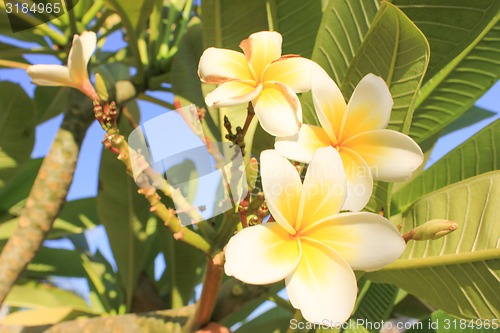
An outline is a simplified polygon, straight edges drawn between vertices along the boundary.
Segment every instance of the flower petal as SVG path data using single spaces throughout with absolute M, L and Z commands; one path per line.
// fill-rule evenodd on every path
M 32 78 L 32 83 L 43 86 L 73 86 L 73 82 L 71 80 L 69 75 L 69 71 L 67 67 L 59 65 L 33 65 L 28 67 L 27 71 L 28 75 Z
M 249 102 L 258 96 L 262 90 L 262 84 L 255 87 L 253 81 L 229 81 L 222 84 L 217 88 L 206 96 L 205 101 L 208 106 L 222 107 L 238 105 Z
M 312 89 L 312 96 L 316 112 L 323 128 L 328 134 L 334 144 L 337 144 L 343 117 L 345 112 L 346 104 L 343 96 L 335 82 L 330 78 L 326 72 L 322 71 L 315 71 L 312 75 L 311 83 Z
M 347 180 L 347 197 L 342 210 L 359 211 L 365 207 L 369 200 L 373 191 L 373 178 L 370 169 L 364 160 L 355 152 L 349 149 L 342 147 L 340 152 Z
M 97 40 L 95 32 L 89 31 L 84 31 L 80 36 L 79 38 L 82 45 L 83 51 L 83 57 L 86 65 L 89 61 L 96 48 Z
M 339 325 L 346 321 L 351 314 L 355 303 L 357 291 L 357 285 L 355 276 L 348 264 L 342 257 L 329 247 L 301 238 L 302 254 L 298 265 L 291 275 L 286 278 L 286 288 L 290 301 L 294 307 L 300 309 L 305 319 L 309 321 L 322 323 L 326 320 L 334 326 Z
M 392 182 L 405 180 L 423 163 L 423 152 L 413 139 L 406 135 L 396 131 L 383 129 L 365 132 L 354 137 L 345 142 L 345 146 L 353 150 L 363 158 L 371 169 L 372 174 L 375 179 Z
M 289 159 L 305 163 L 309 163 L 312 159 L 314 154 L 318 148 L 332 145 L 330 139 L 326 133 L 321 127 L 312 125 L 303 124 L 300 129 L 298 134 L 288 137 L 277 137 L 275 143 L 275 149 L 283 156 Z
M 308 59 L 293 55 L 288 55 L 280 58 L 269 65 L 263 73 L 262 82 L 271 81 L 277 81 L 289 86 L 295 93 L 305 92 L 311 90 L 311 74 L 313 70 L 322 71 L 322 68 L 314 62 Z
M 267 284 L 277 282 L 283 279 L 291 273 L 297 265 L 300 255 L 300 245 L 298 241 L 290 238 L 288 233 L 277 223 L 273 222 L 269 222 L 262 225 L 257 225 L 243 229 L 231 238 L 225 249 L 225 270 L 227 275 L 231 275 L 244 282 L 252 284 Z
M 332 248 L 344 258 L 354 270 L 364 270 L 369 271 L 379 269 L 397 259 L 404 252 L 406 244 L 398 231 L 389 220 L 377 214 L 364 212 L 357 212 L 355 213 L 344 213 L 336 215 L 330 220 L 317 225 L 307 233 L 307 237 L 326 244 Z
M 231 80 L 253 80 L 244 54 L 231 50 L 210 47 L 204 51 L 200 59 L 198 69 L 198 74 L 202 82 L 218 84 Z
M 243 51 L 247 60 L 259 80 L 264 70 L 269 64 L 281 57 L 281 51 L 282 37 L 278 32 L 262 31 L 250 35 L 249 38 L 242 41 L 239 46 Z
M 278 82 L 273 83 L 267 82 L 264 87 L 260 95 L 252 102 L 256 116 L 257 116 L 263 129 L 273 136 L 284 137 L 294 135 L 298 133 L 302 119 L 302 112 L 301 105 L 297 96 L 290 88 Z
M 69 53 L 68 62 L 69 74 L 72 81 L 77 85 L 79 85 L 88 80 L 87 63 L 88 59 L 85 57 L 88 53 L 88 49 L 86 52 L 83 47 L 88 45 L 89 37 L 86 37 L 85 41 L 87 41 L 86 45 L 83 44 L 83 40 L 76 34 L 73 39 L 73 44 L 71 49 Z
M 341 132 L 341 137 L 345 140 L 355 135 L 366 131 L 385 128 L 389 122 L 393 101 L 389 90 L 384 80 L 381 78 L 372 74 L 368 74 L 357 85 L 347 106 L 345 115 L 343 121 Z
M 304 180 L 302 193 L 299 208 L 298 219 L 295 228 L 298 231 L 311 227 L 317 222 L 325 218 L 339 213 L 341 208 L 344 204 L 346 197 L 347 189 L 345 172 L 340 155 L 332 146 L 323 148 L 319 148 L 316 152 L 309 166 Z
M 291 234 L 295 234 L 294 226 L 296 221 L 299 202 L 302 189 L 302 184 L 298 172 L 291 163 L 274 150 L 265 150 L 260 154 L 261 170 L 261 174 L 263 190 L 267 205 L 271 213 L 277 222 Z

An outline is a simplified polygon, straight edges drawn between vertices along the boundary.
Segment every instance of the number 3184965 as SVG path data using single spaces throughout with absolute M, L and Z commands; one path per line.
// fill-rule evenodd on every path
M 10 13 L 18 14 L 22 13 L 27 14 L 31 13 L 33 14 L 37 13 L 44 14 L 59 14 L 62 10 L 61 3 L 30 3 L 32 4 L 25 3 L 21 3 L 10 1 L 5 1 L 5 9 L 7 14 L 12 14 Z

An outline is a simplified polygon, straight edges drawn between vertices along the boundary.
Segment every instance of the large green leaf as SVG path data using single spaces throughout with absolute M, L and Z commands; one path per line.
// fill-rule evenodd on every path
M 476 320 L 472 319 L 470 320 L 457 318 L 449 315 L 443 311 L 439 310 L 433 313 L 429 316 L 421 321 L 413 324 L 411 329 L 405 330 L 405 333 L 482 333 L 497 332 L 500 327 L 499 319 L 489 320 Z
M 33 118 L 34 114 L 33 109 L 33 103 L 27 94 L 19 85 L 9 82 L 0 82 L 0 149 L 0 188 L 4 187 L 11 178 L 17 173 L 24 163 L 28 161 L 34 145 L 35 124 Z
M 443 136 L 453 132 L 475 124 L 481 121 L 495 116 L 496 113 L 474 105 L 458 118 L 454 121 L 444 128 L 440 134 Z
M 398 288 L 392 285 L 367 282 L 366 287 L 361 289 L 358 298 L 359 305 L 357 307 L 351 318 L 357 320 L 361 320 L 372 323 L 384 321 L 388 319 L 394 306 L 395 300 L 398 293 Z M 368 331 L 372 332 L 376 332 L 380 331 L 369 327 Z
M 498 241 L 500 234 L 497 204 L 500 200 L 500 171 L 492 171 L 448 186 L 424 196 L 402 215 L 403 234 L 431 219 L 445 219 L 457 222 L 460 227 L 457 231 L 438 240 L 410 242 L 400 259 L 377 272 L 368 273 L 367 277 L 375 281 L 392 283 L 406 290 L 434 306 L 454 315 L 467 318 L 498 318 L 500 314 L 500 291 L 497 287 L 500 276 L 500 250 Z
M 428 81 L 472 43 L 488 24 L 496 14 L 500 8 L 500 3 L 496 0 L 477 0 L 473 1 L 463 0 L 421 0 L 417 1 L 399 0 L 392 0 L 391 2 L 398 7 L 415 23 L 428 39 L 432 55 L 424 81 Z
M 291 319 L 292 315 L 289 311 L 279 307 L 275 307 L 244 324 L 234 332 L 239 333 L 269 332 L 278 333 L 283 333 L 287 332 L 290 326 Z M 306 323 L 305 321 L 300 323 L 301 325 Z
M 92 310 L 97 313 L 107 313 L 116 314 L 125 312 L 125 297 L 121 288 L 118 275 L 113 270 L 110 264 L 98 250 L 95 255 L 92 256 L 88 253 L 82 253 L 80 257 L 82 266 L 86 273 L 90 291 L 89 297 L 92 305 Z
M 137 193 L 138 188 L 133 179 L 127 172 L 122 162 L 118 160 L 116 155 L 105 149 L 101 157 L 101 163 L 99 175 L 100 183 L 97 199 L 97 210 L 100 221 L 105 227 L 118 268 L 120 279 L 127 298 L 127 306 L 130 306 L 139 275 L 148 264 L 145 260 L 152 236 L 157 230 L 157 220 L 149 215 L 150 206 L 147 200 L 141 195 Z M 127 121 L 123 117 L 120 126 L 123 135 L 130 133 L 131 129 Z
M 98 219 L 96 209 L 96 198 L 87 198 L 73 201 L 66 203 L 61 212 L 54 222 L 53 226 L 48 236 L 49 239 L 59 238 L 71 234 L 78 234 L 83 232 L 88 229 L 92 228 L 98 224 Z M 19 218 L 17 217 L 0 224 L 0 240 L 7 240 L 16 228 L 18 224 Z M 21 203 L 10 210 L 10 213 L 15 214 L 20 213 L 24 207 L 25 199 Z
M 39 159 L 33 159 L 24 164 L 22 168 L 18 172 L 14 178 L 4 187 L 0 187 L 0 216 L 10 211 L 11 214 L 19 215 L 32 187 L 38 173 L 38 171 L 44 159 Z
M 47 283 L 43 283 L 32 280 L 25 280 L 16 284 L 12 289 L 5 300 L 5 304 L 10 306 L 31 308 L 48 307 L 61 307 L 70 306 L 76 309 L 88 312 L 91 311 L 84 299 L 72 292 L 64 290 Z
M 496 9 L 497 14 L 477 38 L 463 51 L 436 75 L 422 87 L 417 100 L 417 108 L 415 112 L 410 134 L 417 142 L 421 142 L 438 132 L 469 109 L 500 77 L 500 12 Z
M 223 48 L 238 49 L 238 45 L 251 34 L 263 30 L 271 30 L 280 32 L 283 37 L 283 54 L 294 53 L 306 57 L 310 56 L 314 43 L 314 38 L 318 29 L 322 14 L 321 7 L 321 1 L 283 0 L 277 0 L 268 2 L 259 0 L 249 0 L 242 2 L 238 2 L 230 0 L 207 0 L 202 2 L 204 42 L 205 47 L 213 46 Z
M 59 307 L 43 308 L 32 310 L 25 310 L 12 313 L 0 319 L 0 325 L 19 326 L 30 326 L 53 325 L 63 321 L 71 320 L 83 316 L 94 315 L 86 311 L 77 310 L 72 307 L 66 306 L 64 307 Z
M 390 89 L 394 102 L 391 118 L 388 128 L 408 133 L 413 112 L 414 102 L 429 60 L 429 46 L 423 34 L 397 7 L 385 2 L 381 6 L 375 17 L 368 28 L 369 19 L 376 7 L 376 3 L 368 2 L 357 2 L 331 1 L 323 20 L 314 50 L 312 59 L 318 62 L 332 77 L 340 87 L 345 97 L 349 98 L 361 78 L 369 73 L 373 73 L 383 78 Z M 304 117 L 315 122 L 314 110 L 310 107 L 306 107 Z M 356 15 L 346 16 L 342 11 L 348 12 L 353 11 Z
M 166 237 L 160 237 L 163 247 L 163 252 L 166 262 L 167 267 L 164 273 L 166 277 L 165 284 L 168 285 L 172 308 L 177 308 L 189 304 L 193 296 L 195 286 L 200 283 L 204 254 L 191 246 L 183 242 L 177 241 L 167 234 Z
M 54 248 L 42 247 L 36 255 L 32 262 L 28 265 L 26 273 L 31 277 L 38 278 L 43 278 L 47 279 L 48 276 L 81 277 L 85 277 L 85 272 L 80 262 L 80 256 L 78 252 L 73 250 L 60 249 Z
M 378 0 L 340 0 L 338 1 L 329 1 L 324 13 L 320 28 L 317 36 L 312 58 L 326 70 L 336 83 L 340 85 L 344 80 L 353 60 L 358 52 L 367 34 L 371 24 L 377 13 L 380 4 Z
M 122 1 L 114 0 L 104 0 L 105 5 L 116 11 L 119 16 L 123 20 L 124 24 L 128 31 L 128 33 L 132 33 L 137 36 L 141 30 L 145 28 L 145 24 L 152 10 L 154 5 L 154 1 L 146 0 Z
M 36 124 L 39 124 L 48 120 L 64 112 L 67 105 L 68 99 L 68 94 L 71 88 L 65 87 L 56 87 L 37 86 L 35 90 L 34 102 L 35 106 L 35 114 Z
M 500 165 L 500 120 L 496 121 L 483 129 L 468 140 L 453 150 L 392 195 L 392 213 L 395 214 L 406 209 L 419 198 L 424 195 L 445 186 L 485 172 L 497 170 Z

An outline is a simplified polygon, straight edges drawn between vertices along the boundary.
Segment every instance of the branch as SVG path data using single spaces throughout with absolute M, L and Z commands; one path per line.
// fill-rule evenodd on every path
M 87 98 L 78 91 L 74 91 L 69 98 L 70 105 L 65 115 L 64 120 L 40 169 L 27 200 L 26 205 L 19 219 L 17 227 L 0 254 L 0 304 L 2 303 L 10 290 L 24 270 L 34 257 L 51 229 L 54 221 L 64 205 L 68 190 L 72 182 L 81 143 L 86 132 L 92 121 L 92 107 Z

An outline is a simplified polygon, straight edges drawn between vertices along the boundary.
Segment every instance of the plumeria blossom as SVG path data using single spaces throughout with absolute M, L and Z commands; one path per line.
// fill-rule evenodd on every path
M 244 229 L 232 237 L 225 249 L 225 273 L 250 284 L 269 284 L 285 279 L 287 292 L 292 306 L 301 310 L 305 319 L 312 322 L 321 322 L 328 320 L 334 324 L 341 324 L 349 318 L 355 303 L 357 292 L 357 284 L 353 270 L 376 270 L 398 258 L 405 249 L 405 243 L 398 231 L 389 221 L 380 215 L 366 212 L 339 213 L 345 201 L 347 191 L 345 174 L 339 153 L 332 146 L 317 150 L 308 168 L 303 185 L 294 166 L 274 150 L 267 150 L 261 153 L 261 170 L 263 189 L 268 207 L 276 222 L 269 222 Z
M 98 99 L 97 95 L 89 79 L 87 65 L 96 47 L 96 35 L 94 32 L 86 31 L 79 35 L 75 35 L 73 39 L 73 43 L 68 56 L 68 66 L 56 65 L 33 65 L 28 67 L 27 72 L 30 76 L 34 84 L 45 86 L 69 86 L 80 90 L 92 99 Z
M 298 134 L 290 137 L 276 139 L 275 148 L 284 156 L 290 159 L 307 163 L 311 160 L 315 151 L 319 147 L 332 146 L 340 153 L 346 173 L 348 188 L 348 196 L 343 210 L 359 211 L 366 205 L 372 193 L 373 187 L 373 179 L 393 182 L 407 179 L 423 163 L 423 154 L 419 146 L 408 136 L 397 131 L 385 129 L 389 122 L 393 101 L 389 90 L 383 79 L 372 74 L 367 75 L 358 83 L 347 106 L 339 89 L 332 79 L 324 72 L 317 72 L 312 75 L 312 93 L 314 104 L 321 126 L 303 125 Z
M 198 73 L 202 82 L 221 85 L 216 89 L 207 95 L 205 100 L 208 106 L 225 107 L 246 103 L 251 101 L 262 128 L 272 135 L 279 136 L 289 136 L 297 133 L 302 121 L 302 109 L 296 93 L 310 91 L 311 68 L 321 69 L 312 61 L 296 55 L 281 55 L 282 36 L 277 32 L 262 31 L 253 34 L 239 44 L 244 54 L 232 50 L 209 47 L 200 58 Z

